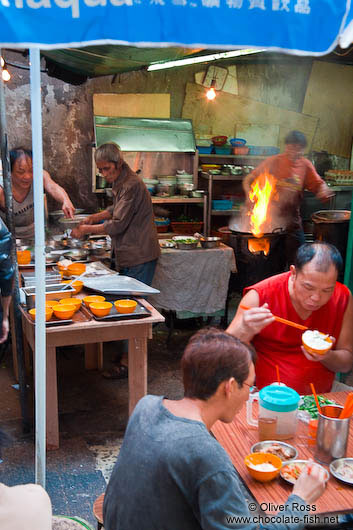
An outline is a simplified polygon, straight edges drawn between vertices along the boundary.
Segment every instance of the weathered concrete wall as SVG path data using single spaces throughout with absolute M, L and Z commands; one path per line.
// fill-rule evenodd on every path
M 97 93 L 171 93 L 171 118 L 181 118 L 186 82 L 194 82 L 194 74 L 207 68 L 204 64 L 180 69 L 151 72 L 142 71 L 117 75 L 113 83 L 113 76 L 104 77 L 93 79 L 80 86 L 73 86 L 42 73 L 43 121 L 43 142 L 44 166 L 56 181 L 68 191 L 75 205 L 93 211 L 97 206 L 96 196 L 91 191 L 91 144 L 94 138 L 92 108 L 92 94 Z M 301 112 L 312 62 L 306 59 L 286 57 L 278 63 L 266 64 L 246 63 L 237 66 L 239 95 L 275 105 L 281 108 Z M 30 101 L 29 71 L 11 68 L 12 77 L 5 90 L 9 142 L 10 148 L 20 145 L 31 146 Z M 6 60 L 24 63 L 24 59 L 17 54 L 6 51 Z M 55 209 L 59 206 L 49 201 L 49 209 Z

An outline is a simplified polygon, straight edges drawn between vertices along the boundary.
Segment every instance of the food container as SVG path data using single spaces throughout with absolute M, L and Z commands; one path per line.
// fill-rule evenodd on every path
M 270 453 L 275 455 L 279 457 L 283 462 L 291 460 L 296 459 L 298 455 L 297 449 L 293 446 L 284 442 L 279 441 L 275 440 L 267 440 L 255 443 L 251 448 L 251 453 Z
M 90 312 L 91 311 L 95 316 L 99 317 L 103 317 L 106 316 L 110 313 L 113 306 L 113 304 L 109 302 L 94 302 L 89 305 Z
M 172 221 L 171 223 L 171 227 L 172 231 L 178 234 L 187 235 L 192 235 L 196 232 L 200 232 L 202 230 L 203 222 L 191 221 Z
M 340 458 L 342 459 L 337 459 L 333 461 L 330 465 L 330 471 L 333 476 L 344 483 L 351 485 L 353 485 L 353 458 Z
M 63 291 L 64 285 L 60 283 L 59 284 L 47 285 L 46 284 L 45 293 L 46 300 L 56 300 L 58 301 L 63 298 L 70 298 L 75 290 L 72 286 L 68 287 Z M 36 287 L 34 286 L 29 287 L 21 288 L 21 291 L 25 294 L 26 305 L 28 309 L 35 307 L 35 303 Z
M 319 418 L 317 430 L 316 442 L 315 459 L 324 464 L 330 464 L 333 460 L 345 457 L 347 450 L 348 439 L 350 423 L 350 418 L 339 419 L 339 416 L 342 411 L 343 407 L 336 405 L 327 405 L 321 408 L 321 414 L 319 411 Z
M 71 304 L 60 304 L 60 303 L 52 308 L 55 316 L 60 319 L 62 320 L 71 319 L 73 316 L 76 310 L 75 305 Z
M 210 249 L 218 247 L 221 241 L 221 238 L 219 237 L 200 237 L 199 240 L 202 247 L 203 248 Z
M 53 314 L 53 309 L 49 307 L 46 307 L 45 310 L 45 321 L 49 321 Z M 28 311 L 28 312 L 32 320 L 35 321 L 36 315 L 36 310 L 37 309 L 33 308 Z
M 239 146 L 237 147 L 233 147 L 232 152 L 236 155 L 245 155 L 249 154 L 249 147 L 243 146 Z
M 261 389 L 258 395 L 259 403 L 259 417 L 266 418 L 277 418 L 277 426 L 275 439 L 284 440 L 289 439 L 295 436 L 297 425 L 297 413 L 300 396 L 295 390 L 285 386 L 271 385 Z M 252 413 L 252 404 L 257 394 L 250 394 L 247 404 L 247 421 L 249 425 L 258 427 L 258 420 L 254 419 Z
M 230 144 L 234 147 L 240 147 L 245 145 L 246 144 L 246 140 L 241 138 L 231 138 L 229 141 Z
M 72 305 L 75 307 L 75 312 L 79 310 L 82 304 L 82 300 L 78 298 L 76 298 L 70 297 L 72 298 L 68 298 L 60 299 L 59 302 L 60 304 L 67 305 L 67 304 Z
M 88 251 L 85 249 L 80 249 L 76 248 L 78 249 L 72 249 L 67 252 L 64 253 L 64 257 L 73 261 L 79 261 L 86 260 L 88 256 Z
M 154 221 L 157 228 L 157 232 L 161 233 L 169 231 L 168 230 L 168 228 L 170 224 L 170 220 L 169 218 L 161 217 L 155 217 Z
M 91 296 L 86 296 L 83 300 L 84 303 L 88 308 L 91 303 L 103 302 L 105 301 L 105 297 L 100 295 L 89 295 Z
M 25 250 L 17 250 L 17 261 L 19 265 L 26 265 L 30 263 L 31 261 L 31 251 L 27 249 Z
M 199 152 L 199 154 L 212 154 L 213 150 L 213 146 L 201 146 L 197 145 L 196 147 Z
M 134 312 L 138 303 L 134 300 L 128 299 L 123 299 L 121 300 L 116 300 L 114 303 L 116 310 L 120 313 L 126 314 Z
M 75 280 L 71 285 L 71 287 L 73 287 L 75 292 L 74 293 L 75 295 L 79 293 L 82 290 L 83 286 L 83 282 L 80 280 Z M 62 282 L 60 283 L 67 284 L 69 283 L 73 280 L 62 280 Z
M 230 200 L 212 200 L 212 209 L 215 210 L 231 210 L 233 206 L 233 202 Z
M 75 215 L 73 219 L 64 217 L 60 218 L 58 222 L 65 228 L 69 228 L 72 229 L 78 226 L 87 216 L 85 215 Z
M 311 354 L 325 355 L 332 347 L 333 343 L 332 339 L 328 336 L 315 330 L 306 330 L 302 335 L 302 343 L 306 351 Z M 315 343 L 315 347 L 313 346 Z
M 280 475 L 283 480 L 290 484 L 295 484 L 301 473 L 307 465 L 315 465 L 320 467 L 324 472 L 324 480 L 326 483 L 329 479 L 329 472 L 324 468 L 315 462 L 315 464 L 309 463 L 309 460 L 292 460 L 283 465 L 282 469 L 280 471 Z
M 216 146 L 214 149 L 216 154 L 227 155 L 231 154 L 232 149 L 231 146 L 221 146 L 223 147 Z
M 225 136 L 221 135 L 222 136 L 215 136 L 211 138 L 213 145 L 218 146 L 222 146 L 227 142 L 227 138 L 229 137 Z
M 282 466 L 282 462 L 280 458 L 272 454 L 264 453 L 251 453 L 245 457 L 244 462 L 248 471 L 253 478 L 258 481 L 263 482 L 268 482 L 272 480 L 277 477 L 279 473 Z M 269 471 L 257 469 L 256 470 L 255 466 L 263 465 L 261 464 L 269 464 L 276 469 L 270 470 Z
M 175 244 L 176 244 L 177 248 L 183 250 L 187 250 L 196 249 L 196 248 L 198 244 L 198 239 L 194 237 L 191 237 L 187 235 L 183 236 L 174 236 L 172 239 Z
M 73 263 L 67 266 L 67 273 L 70 275 L 74 276 L 78 276 L 82 274 L 86 271 L 86 265 L 82 263 Z

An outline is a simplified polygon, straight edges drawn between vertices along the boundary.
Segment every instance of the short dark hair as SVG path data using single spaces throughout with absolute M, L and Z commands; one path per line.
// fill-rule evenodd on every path
M 338 275 L 342 269 L 343 265 L 342 257 L 338 249 L 332 244 L 322 241 L 316 241 L 312 243 L 306 243 L 300 246 L 295 256 L 294 264 L 297 271 L 301 270 L 303 266 L 315 259 L 315 264 L 316 270 L 323 272 L 327 272 L 330 266 L 331 265 L 335 265 Z
M 303 133 L 299 131 L 294 130 L 290 132 L 289 132 L 285 138 L 285 144 L 292 144 L 299 145 L 305 148 L 307 145 L 307 141 L 306 137 Z
M 95 154 L 95 162 L 107 162 L 114 163 L 116 168 L 120 167 L 124 163 L 121 153 L 120 147 L 114 142 L 108 142 L 101 145 L 96 149 Z
M 32 151 L 23 147 L 19 147 L 12 149 L 9 154 L 10 156 L 10 164 L 11 170 L 12 170 L 15 163 L 18 159 L 24 156 L 25 157 L 29 157 L 32 161 L 33 156 L 32 155 Z
M 206 400 L 216 392 L 218 387 L 222 382 L 234 377 L 240 388 L 249 375 L 249 368 L 251 363 L 255 358 L 255 352 L 251 346 L 244 343 L 237 338 L 217 328 L 212 327 L 202 329 L 191 337 L 186 347 L 181 361 L 181 365 L 185 397 L 197 399 Z

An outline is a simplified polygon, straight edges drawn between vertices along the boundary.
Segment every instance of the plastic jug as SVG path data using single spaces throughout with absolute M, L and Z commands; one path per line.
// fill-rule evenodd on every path
M 295 390 L 285 386 L 271 385 L 265 387 L 260 390 L 259 394 L 251 394 L 247 403 L 247 421 L 249 425 L 258 426 L 258 421 L 253 417 L 252 410 L 253 401 L 258 397 L 259 405 L 259 417 L 272 418 L 277 418 L 276 436 L 275 440 L 284 440 L 289 439 L 295 436 L 297 425 L 297 413 L 300 396 Z

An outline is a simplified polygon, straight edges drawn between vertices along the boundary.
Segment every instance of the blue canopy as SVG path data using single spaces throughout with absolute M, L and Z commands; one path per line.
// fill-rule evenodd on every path
M 296 54 L 324 55 L 334 49 L 343 30 L 353 18 L 353 11 L 350 0 L 0 0 L 0 25 L 1 31 L 0 44 L 4 47 L 36 47 L 44 49 L 82 46 L 92 44 L 131 44 L 141 46 L 166 46 L 175 45 L 195 47 L 228 49 L 251 47 L 285 51 Z

